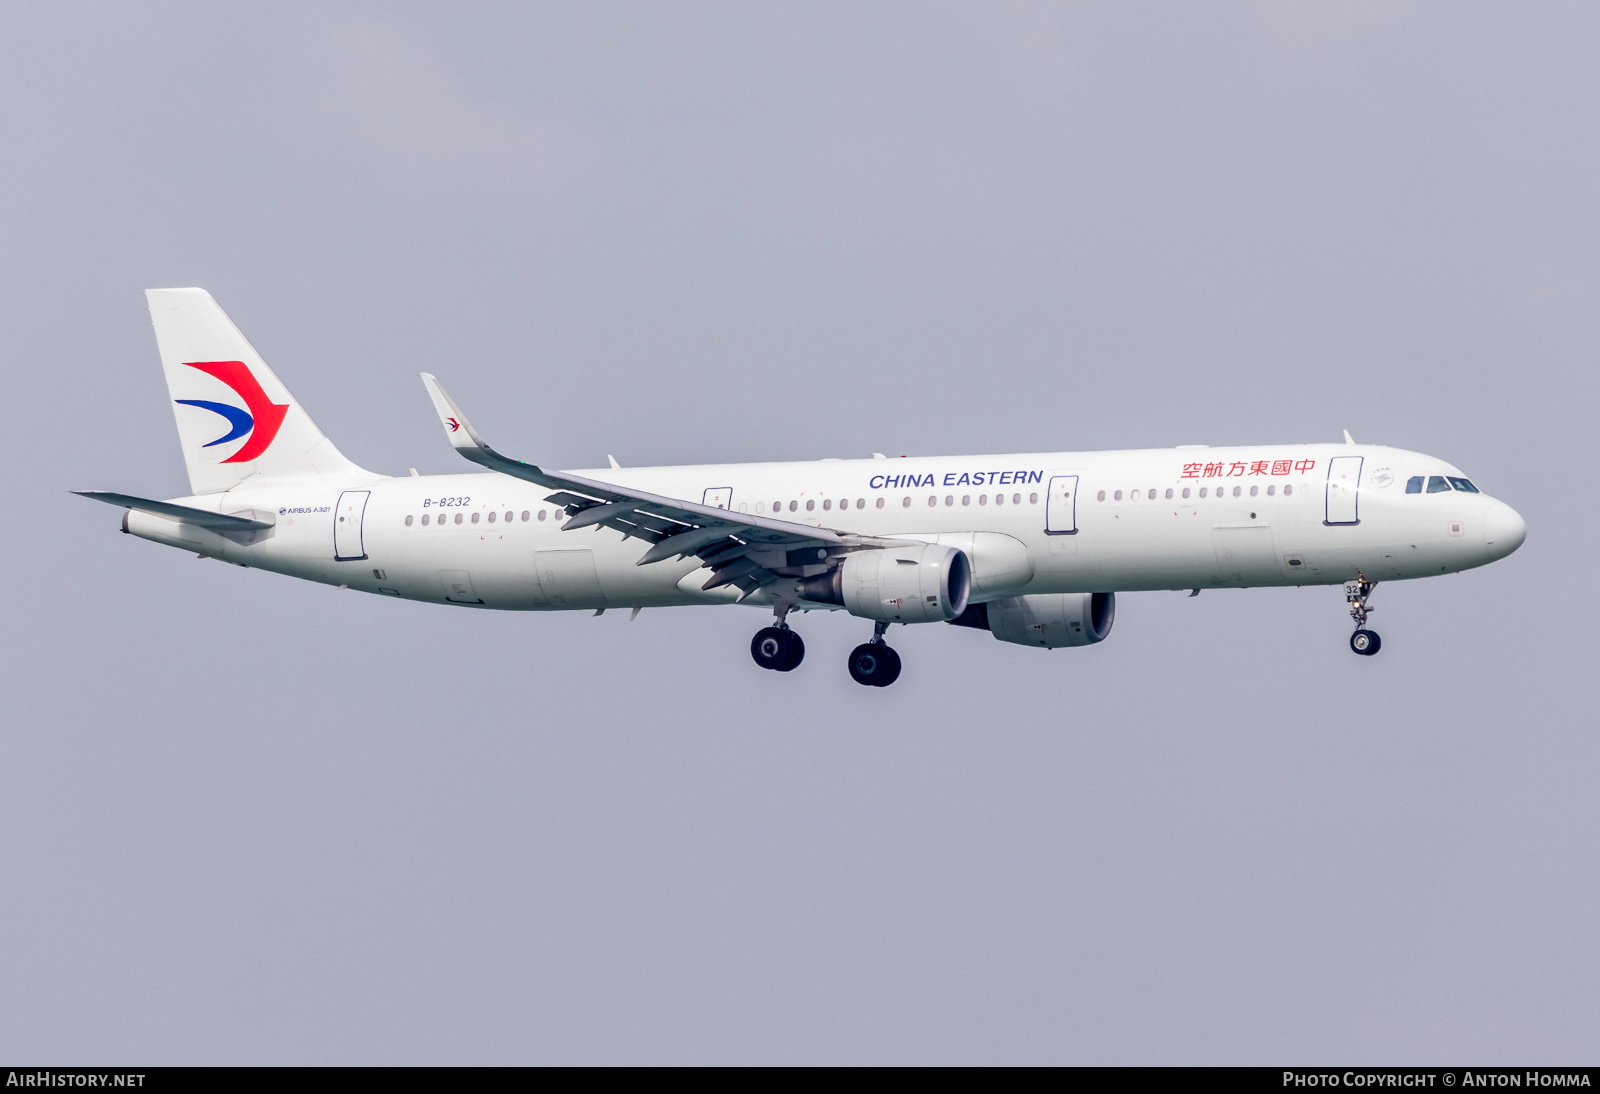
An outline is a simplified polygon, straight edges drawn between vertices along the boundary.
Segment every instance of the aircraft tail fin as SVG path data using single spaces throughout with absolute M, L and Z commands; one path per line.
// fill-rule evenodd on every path
M 193 495 L 225 491 L 254 476 L 267 481 L 369 475 L 341 454 L 324 435 L 206 290 L 199 288 L 148 289 L 146 294 Z

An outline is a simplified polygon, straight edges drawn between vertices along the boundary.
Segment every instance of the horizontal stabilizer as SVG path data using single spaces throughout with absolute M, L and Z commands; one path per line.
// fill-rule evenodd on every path
M 120 493 L 100 491 L 73 491 L 78 495 L 118 506 L 155 514 L 219 532 L 249 532 L 273 528 L 275 522 L 225 514 L 172 503 L 140 498 Z

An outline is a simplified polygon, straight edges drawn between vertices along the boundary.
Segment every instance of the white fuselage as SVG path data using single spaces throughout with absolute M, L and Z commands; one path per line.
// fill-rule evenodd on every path
M 1405 493 L 1412 476 L 1461 476 L 1456 469 L 1430 456 L 1365 444 L 1271 446 L 597 469 L 580 473 L 616 485 L 864 536 L 935 539 L 967 550 L 974 564 L 973 602 L 1021 594 L 1324 584 L 1417 578 L 1478 567 L 1512 552 L 1522 542 L 1523 522 L 1507 505 L 1479 492 Z M 271 513 L 275 527 L 252 535 L 229 536 L 144 512 L 131 512 L 124 527 L 133 534 L 235 563 L 349 588 L 423 601 L 510 610 L 585 609 L 724 603 L 739 599 L 734 587 L 699 591 L 709 574 L 695 557 L 636 565 L 646 545 L 599 526 L 564 532 L 549 490 L 502 474 L 275 481 L 249 479 L 225 493 L 175 500 L 224 513 Z

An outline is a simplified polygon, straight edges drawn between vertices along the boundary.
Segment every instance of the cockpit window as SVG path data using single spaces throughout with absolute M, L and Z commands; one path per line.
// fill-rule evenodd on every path
M 1451 488 L 1445 477 L 1436 475 L 1429 477 L 1427 488 L 1427 493 L 1448 492 Z
M 1412 476 L 1408 479 L 1405 490 L 1406 494 L 1412 494 L 1421 493 L 1423 489 L 1424 476 Z
M 1449 481 L 1455 490 L 1464 492 L 1475 493 L 1479 492 L 1475 485 L 1465 478 L 1451 476 Z

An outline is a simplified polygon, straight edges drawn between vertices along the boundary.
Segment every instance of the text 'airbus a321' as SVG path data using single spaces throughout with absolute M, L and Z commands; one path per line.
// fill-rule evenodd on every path
M 771 610 L 774 619 L 752 638 L 751 655 L 762 668 L 788 672 L 801 664 L 805 645 L 787 623 L 793 610 L 840 610 L 872 622 L 872 636 L 849 655 L 849 674 L 862 685 L 887 686 L 900 675 L 900 658 L 883 640 L 889 624 L 948 623 L 987 631 L 1001 641 L 1045 649 L 1098 643 L 1112 630 L 1116 591 L 1343 584 L 1355 626 L 1349 645 L 1358 655 L 1378 652 L 1379 636 L 1366 627 L 1369 595 L 1378 581 L 1436 576 L 1483 565 L 1515 552 L 1525 538 L 1524 519 L 1441 459 L 1404 450 L 1347 443 L 852 460 L 553 471 L 503 456 L 486 444 L 432 375 L 422 377 L 452 446 L 489 473 L 394 478 L 365 471 L 338 452 L 205 290 L 179 287 L 146 293 L 193 492 L 164 502 L 97 490 L 81 494 L 126 508 L 123 531 L 203 556 L 375 594 L 481 609 L 602 611 L 609 608 L 743 603 Z

